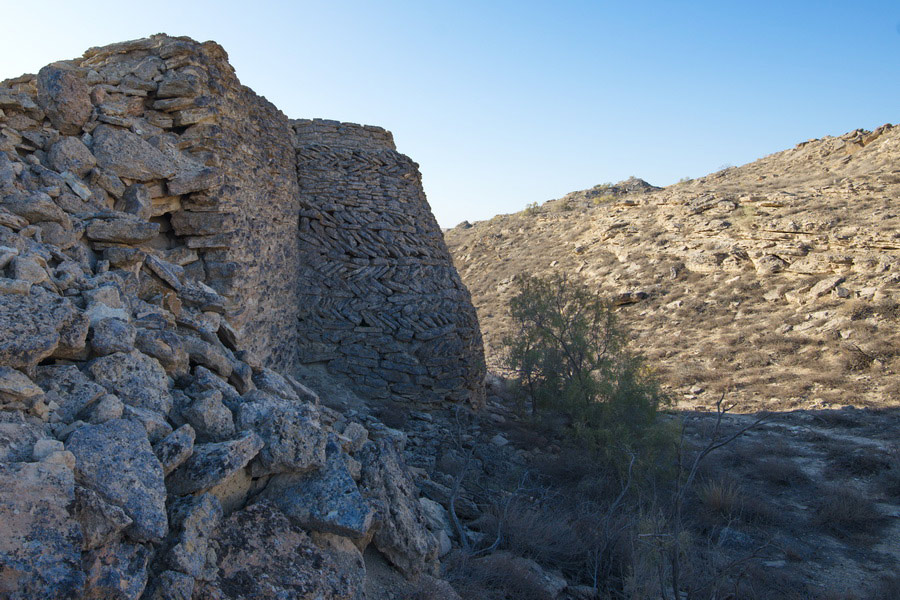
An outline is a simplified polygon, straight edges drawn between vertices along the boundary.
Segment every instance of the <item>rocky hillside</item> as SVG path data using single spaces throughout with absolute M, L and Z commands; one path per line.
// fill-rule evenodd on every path
M 466 223 L 444 233 L 464 282 L 471 290 L 484 333 L 489 365 L 501 365 L 501 340 L 507 326 L 505 309 L 513 276 L 519 273 L 545 274 L 555 272 L 584 276 L 617 305 L 622 322 L 683 406 L 708 407 L 726 388 L 742 410 L 816 408 L 850 405 L 879 407 L 900 405 L 900 167 L 900 127 L 883 126 L 874 131 L 857 130 L 841 136 L 811 140 L 752 163 L 660 189 L 635 180 L 592 188 L 513 214 L 470 225 Z
M 444 509 L 422 500 L 402 454 L 406 436 L 380 422 L 364 404 L 340 413 L 336 381 L 410 404 L 478 400 L 484 369 L 475 315 L 425 200 L 415 162 L 395 152 L 390 134 L 378 128 L 324 121 L 292 121 L 239 82 L 219 45 L 159 35 L 102 48 L 0 84 L 0 598 L 87 599 L 289 598 L 348 600 L 387 597 L 408 578 L 455 597 L 438 579 L 438 556 L 449 551 L 450 540 L 433 514 Z M 299 354 L 318 351 L 316 370 L 300 372 Z M 328 292 L 309 286 L 303 276 L 313 276 Z M 352 205 L 354 215 L 335 218 Z M 378 567 L 369 577 L 366 562 Z

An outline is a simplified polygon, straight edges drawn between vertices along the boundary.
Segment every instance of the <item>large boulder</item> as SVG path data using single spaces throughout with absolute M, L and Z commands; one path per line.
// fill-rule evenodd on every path
M 49 65 L 39 70 L 37 78 L 37 101 L 55 128 L 65 135 L 78 135 L 92 114 L 93 107 L 91 102 L 89 88 L 85 82 L 74 70 L 56 65 Z
M 51 147 L 47 157 L 51 167 L 60 173 L 68 171 L 80 177 L 87 175 L 96 165 L 96 159 L 84 143 L 78 137 L 64 136 Z
M 139 181 L 146 181 L 173 177 L 175 173 L 175 162 L 159 150 L 135 134 L 125 129 L 106 125 L 101 125 L 94 130 L 92 149 L 100 167 L 122 177 Z
M 159 541 L 167 535 L 166 492 L 162 468 L 152 449 L 143 426 L 133 421 L 122 419 L 115 419 L 99 425 L 87 425 L 76 430 L 67 438 L 66 447 L 76 458 L 76 474 L 80 484 L 99 493 L 107 501 L 122 508 L 133 522 L 126 532 L 133 539 L 139 541 Z
M 0 464 L 0 597 L 12 600 L 27 600 L 37 598 L 59 600 L 80 598 L 84 579 L 81 569 L 81 529 L 69 510 L 74 502 L 74 478 L 72 470 L 64 465 L 51 462 Z
M 88 323 L 82 314 L 66 299 L 34 287 L 28 296 L 0 294 L 0 364 L 19 369 L 33 369 L 37 363 L 61 350 L 72 352 L 84 347 L 88 329 Z
M 422 572 L 438 556 L 439 544 L 428 528 L 428 519 L 418 501 L 418 490 L 399 452 L 387 439 L 367 442 L 357 456 L 362 465 L 360 488 L 363 493 L 377 508 L 376 523 L 377 529 L 373 539 L 375 546 L 399 569 L 408 576 L 414 576 Z
M 244 401 L 240 406 L 236 423 L 237 428 L 242 431 L 256 431 L 262 438 L 265 445 L 251 465 L 251 471 L 254 477 L 283 472 L 303 472 L 319 468 L 325 464 L 325 449 L 327 437 L 321 426 L 317 409 L 312 405 L 300 402 L 280 399 L 259 390 L 253 390 L 244 396 Z
M 64 422 L 72 422 L 78 414 L 97 400 L 106 393 L 106 389 L 92 381 L 74 365 L 48 365 L 37 367 L 37 374 L 36 381 L 45 392 L 45 399 L 48 404 L 52 402 L 58 406 L 55 412 L 55 419 Z
M 324 467 L 306 474 L 283 474 L 273 477 L 263 494 L 296 523 L 306 529 L 335 534 L 360 540 L 368 533 L 373 521 L 373 510 L 359 490 L 347 467 L 347 459 L 336 440 L 332 438 L 327 445 L 327 459 Z
M 351 600 L 354 596 L 351 578 L 334 563 L 328 554 L 317 547 L 300 527 L 294 524 L 272 504 L 261 502 L 235 512 L 225 520 L 213 539 L 217 558 L 217 568 L 214 578 L 208 582 L 198 582 L 194 597 L 230 599 L 278 600 L 289 598 L 297 600 Z
M 167 415 L 171 411 L 173 402 L 168 390 L 169 382 L 165 371 L 157 360 L 134 350 L 128 353 L 118 352 L 97 359 L 92 362 L 89 369 L 95 380 L 110 392 L 117 395 L 125 404 Z
M 245 467 L 258 453 L 264 444 L 262 440 L 255 432 L 247 432 L 241 438 L 230 441 L 195 445 L 192 455 L 168 477 L 166 483 L 171 494 L 182 495 L 210 489 Z

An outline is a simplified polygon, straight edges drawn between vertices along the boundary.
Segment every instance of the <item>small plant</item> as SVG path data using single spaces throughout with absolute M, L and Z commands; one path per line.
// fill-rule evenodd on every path
M 525 215 L 532 216 L 536 215 L 540 213 L 540 208 L 537 202 L 533 202 L 526 205 L 526 207 L 524 211 Z
M 821 498 L 817 507 L 814 519 L 814 523 L 838 537 L 845 538 L 860 534 L 873 533 L 884 521 L 884 517 L 879 511 L 874 502 L 855 489 L 843 486 L 829 486 L 822 489 Z
M 719 517 L 729 518 L 738 514 L 741 504 L 741 494 L 738 485 L 732 481 L 720 479 L 706 481 L 698 486 L 697 495 L 706 511 Z
M 687 183 L 692 181 L 693 179 L 690 177 L 684 177 L 680 179 L 679 179 L 678 183 L 681 184 Z

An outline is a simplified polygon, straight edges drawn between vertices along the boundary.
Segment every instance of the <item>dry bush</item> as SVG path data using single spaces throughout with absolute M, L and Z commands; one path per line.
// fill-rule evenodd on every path
M 802 468 L 789 458 L 768 458 L 759 462 L 754 469 L 753 474 L 760 479 L 778 486 L 796 486 L 809 482 L 809 478 Z
M 884 517 L 877 508 L 873 501 L 854 488 L 845 486 L 832 485 L 821 488 L 815 514 L 812 520 L 813 524 L 840 538 L 852 538 L 859 534 L 871 534 L 877 531 L 884 523 Z
M 726 479 L 717 479 L 702 482 L 697 489 L 697 495 L 702 507 L 708 514 L 726 519 L 737 515 L 743 502 L 741 490 L 736 482 Z
M 497 553 L 482 558 L 474 559 L 459 552 L 454 552 L 444 561 L 447 567 L 446 577 L 460 596 L 468 600 L 552 600 L 551 596 L 543 589 L 537 575 L 525 567 L 512 556 L 506 553 Z
M 531 557 L 541 563 L 561 568 L 576 565 L 582 558 L 593 532 L 582 529 L 585 519 L 569 506 L 563 506 L 561 502 L 541 505 L 524 500 L 511 504 L 505 515 L 503 547 L 518 555 Z
M 866 477 L 875 475 L 891 468 L 891 463 L 880 455 L 880 450 L 873 448 L 869 449 L 858 449 L 849 453 L 844 449 L 837 449 L 829 454 L 829 464 L 844 474 L 848 474 L 857 477 Z M 838 473 L 828 473 L 833 478 L 841 475 Z

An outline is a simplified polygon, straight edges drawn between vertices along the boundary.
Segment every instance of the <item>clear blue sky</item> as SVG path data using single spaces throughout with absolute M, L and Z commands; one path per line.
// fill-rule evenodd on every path
M 4 32 L 0 39 L 0 79 L 34 71 L 50 61 L 79 56 L 86 48 L 161 32 L 217 41 L 226 48 L 241 80 L 293 117 L 322 117 L 384 126 L 394 132 L 399 149 L 420 163 L 431 206 L 443 227 L 512 211 L 600 183 L 638 175 L 659 186 L 745 162 L 809 139 L 900 120 L 900 1 L 731 2 L 445 1 L 216 2 L 166 1 L 132 3 L 103 1 L 85 2 L 3 2 Z

